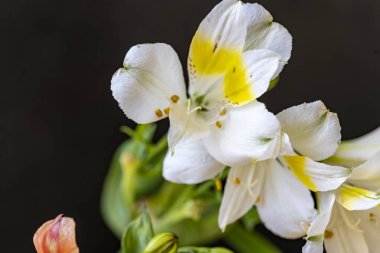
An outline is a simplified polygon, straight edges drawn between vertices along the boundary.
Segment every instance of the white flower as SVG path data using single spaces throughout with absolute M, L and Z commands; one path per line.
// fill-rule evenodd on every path
M 369 160 L 354 169 L 351 177 L 340 187 L 335 191 L 322 193 L 318 193 L 318 204 L 319 214 L 311 224 L 307 234 L 307 242 L 303 249 L 303 253 L 323 253 L 323 243 L 328 253 L 378 253 L 380 246 L 380 240 L 377 239 L 380 232 L 380 206 L 379 208 L 380 200 L 380 151 Z
M 189 86 L 189 97 L 188 99 L 181 65 L 177 55 L 168 44 L 145 44 L 132 47 L 125 57 L 124 66 L 113 75 L 111 88 L 113 95 L 126 115 L 139 124 L 154 122 L 169 116 L 170 124 L 168 139 L 170 151 L 165 160 L 163 172 L 166 179 L 180 183 L 196 183 L 212 178 L 225 167 L 216 160 L 228 165 L 240 165 L 256 160 L 268 159 L 277 155 L 279 146 L 277 142 L 280 128 L 279 122 L 273 114 L 267 111 L 264 105 L 255 100 L 267 90 L 271 80 L 277 77 L 286 62 L 290 58 L 292 38 L 285 28 L 274 22 L 271 15 L 259 4 L 245 4 L 236 0 L 224 0 L 213 9 L 201 23 L 192 41 L 188 58 Z
M 286 109 L 277 115 L 283 131 L 282 138 L 282 146 L 279 157 L 247 165 L 243 167 L 232 167 L 228 176 L 219 216 L 219 224 L 222 229 L 242 216 L 255 204 L 265 226 L 274 233 L 282 237 L 291 239 L 300 237 L 306 234 L 308 224 L 315 217 L 314 203 L 309 189 L 313 191 L 327 191 L 338 188 L 350 175 L 351 170 L 343 167 L 326 165 L 315 161 L 326 159 L 334 153 L 341 139 L 339 121 L 335 113 L 330 113 L 322 102 L 318 101 L 313 103 L 304 104 Z

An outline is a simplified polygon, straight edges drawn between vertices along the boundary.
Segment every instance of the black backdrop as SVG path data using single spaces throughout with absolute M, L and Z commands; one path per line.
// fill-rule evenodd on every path
M 40 224 L 60 213 L 75 217 L 77 224 L 78 240 L 82 252 L 114 252 L 118 247 L 118 242 L 103 224 L 99 211 L 99 197 L 103 180 L 114 149 L 125 137 L 118 131 L 121 124 L 134 125 L 123 114 L 112 97 L 109 86 L 111 76 L 122 63 L 125 53 L 134 44 L 148 42 L 167 42 L 177 50 L 182 62 L 186 62 L 187 52 L 192 36 L 201 20 L 218 1 L 194 0 L 150 0 L 140 1 L 118 0 L 68 0 L 64 1 L 48 0 L 1 0 L 0 5 L 0 218 L 1 252 L 34 252 L 32 244 L 33 233 Z M 338 112 L 343 128 L 343 138 L 351 138 L 362 134 L 380 125 L 379 105 L 380 85 L 380 1 L 372 0 L 309 0 L 261 0 L 262 4 L 272 13 L 276 20 L 288 28 L 294 38 L 293 56 L 283 72 L 279 86 L 262 98 L 273 112 L 307 101 L 322 99 L 332 111 Z M 276 243 L 287 252 L 300 252 L 302 241 L 292 242 L 276 239 Z M 167 127 L 165 122 L 160 124 L 162 131 Z

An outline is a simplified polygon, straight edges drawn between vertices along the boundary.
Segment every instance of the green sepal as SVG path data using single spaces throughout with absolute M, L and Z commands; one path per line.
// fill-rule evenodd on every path
M 155 145 L 152 144 L 152 139 L 155 132 L 156 126 L 152 124 L 150 125 L 138 125 L 135 130 L 126 127 L 122 127 L 122 131 L 129 134 L 131 138 L 122 143 L 115 153 L 110 166 L 109 171 L 104 183 L 101 201 L 101 212 L 106 223 L 115 235 L 120 239 L 128 223 L 138 215 L 139 206 L 135 205 L 135 201 L 143 196 L 148 195 L 156 189 L 163 180 L 161 175 L 162 167 L 162 161 L 167 149 L 165 136 Z
M 124 233 L 121 242 L 121 253 L 142 253 L 145 248 L 152 239 L 154 235 L 151 220 L 147 211 L 145 209 L 140 216 L 129 224 Z

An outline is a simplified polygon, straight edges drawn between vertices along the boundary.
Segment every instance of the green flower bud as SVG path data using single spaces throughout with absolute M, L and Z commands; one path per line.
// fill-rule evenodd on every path
M 143 252 L 144 253 L 176 253 L 177 251 L 178 243 L 178 239 L 176 235 L 172 233 L 162 233 L 153 237 L 152 239 L 146 247 Z

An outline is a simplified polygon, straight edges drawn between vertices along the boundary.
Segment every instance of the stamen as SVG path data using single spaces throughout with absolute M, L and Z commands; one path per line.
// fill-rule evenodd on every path
M 196 111 L 201 110 L 203 109 L 201 108 L 203 107 L 199 106 L 194 108 L 188 112 L 190 114 Z
M 252 183 L 244 185 L 247 187 L 249 195 L 253 198 L 256 198 L 255 204 L 256 203 L 260 200 L 261 200 L 259 196 L 257 198 L 255 195 L 252 191 L 252 188 L 259 182 L 256 180 L 252 182 Z
M 155 112 L 156 116 L 160 118 L 161 116 L 162 118 L 163 114 L 161 110 L 159 109 L 158 108 Z
M 219 115 L 222 116 L 224 116 L 227 112 L 228 111 L 224 108 L 220 111 Z
M 220 128 L 222 127 L 222 125 L 221 121 L 217 121 L 216 124 L 217 127 Z
M 164 109 L 164 111 L 165 115 L 169 116 L 170 110 L 170 108 L 168 107 Z
M 239 185 L 240 185 L 241 182 L 239 178 L 237 177 L 235 177 L 234 180 L 234 184 Z
M 177 103 L 179 101 L 180 97 L 178 95 L 175 95 L 171 96 L 171 99 L 173 103 Z
M 341 216 L 348 227 L 351 229 L 361 233 L 364 233 L 364 231 L 358 228 L 359 223 L 360 225 L 361 220 L 359 217 L 356 222 L 353 225 L 350 220 L 347 216 L 346 211 L 342 211 L 340 212 Z

